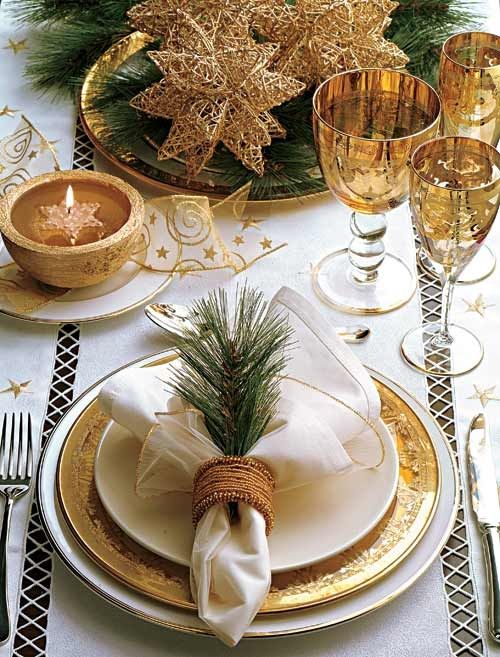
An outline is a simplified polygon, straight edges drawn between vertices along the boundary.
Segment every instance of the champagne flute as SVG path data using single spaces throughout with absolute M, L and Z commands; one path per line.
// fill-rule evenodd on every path
M 442 124 L 443 134 L 453 136 L 467 136 L 477 138 L 496 147 L 500 138 L 500 36 L 484 32 L 466 32 L 451 36 L 444 44 L 441 51 L 439 77 L 439 90 L 442 102 Z M 495 270 L 496 259 L 492 250 L 485 246 L 474 259 L 457 282 L 461 284 L 475 283 L 488 277 Z M 421 264 L 431 275 L 439 276 L 439 269 L 434 268 L 424 253 L 420 253 Z
M 500 153 L 492 146 L 479 140 L 467 137 L 442 137 L 423 144 L 414 152 L 411 162 L 410 187 L 410 205 L 413 217 L 424 248 L 429 258 L 441 266 L 443 283 L 442 317 L 440 322 L 429 323 L 408 332 L 402 342 L 401 350 L 406 360 L 417 369 L 436 376 L 452 376 L 470 371 L 480 363 L 483 355 L 482 343 L 469 330 L 449 322 L 449 314 L 455 282 L 462 271 L 476 254 L 487 236 L 497 213 L 500 202 Z
M 313 102 L 313 126 L 319 162 L 325 179 L 330 189 L 339 200 L 353 210 L 350 226 L 353 237 L 349 247 L 326 256 L 313 270 L 313 286 L 319 297 L 346 312 L 359 313 L 382 313 L 399 307 L 410 299 L 416 288 L 415 278 L 410 268 L 397 256 L 385 253 L 383 240 L 386 230 L 385 212 L 402 204 L 408 198 L 409 178 L 409 160 L 414 149 L 437 133 L 440 115 L 440 101 L 436 92 L 425 82 L 403 71 L 372 68 L 344 72 L 336 75 L 322 83 L 315 92 Z

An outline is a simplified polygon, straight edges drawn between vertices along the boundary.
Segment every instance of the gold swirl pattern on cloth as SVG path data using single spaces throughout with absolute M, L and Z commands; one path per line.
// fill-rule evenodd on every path
M 440 483 L 439 465 L 431 439 L 418 417 L 402 399 L 385 385 L 376 381 L 382 402 L 382 418 L 396 441 L 399 455 L 399 481 L 395 500 L 383 519 L 366 537 L 344 552 L 320 563 L 297 570 L 273 575 L 271 588 L 260 613 L 276 612 L 307 607 L 334 600 L 364 588 L 393 570 L 416 545 L 431 521 L 439 495 Z M 97 401 L 92 401 L 79 416 L 68 435 L 60 456 L 57 479 L 58 498 L 65 518 L 76 539 L 89 556 L 107 572 L 126 584 L 146 595 L 179 607 L 195 609 L 189 586 L 189 569 L 162 558 L 141 547 L 124 533 L 106 513 L 99 499 L 93 477 L 96 450 L 108 420 L 100 411 Z

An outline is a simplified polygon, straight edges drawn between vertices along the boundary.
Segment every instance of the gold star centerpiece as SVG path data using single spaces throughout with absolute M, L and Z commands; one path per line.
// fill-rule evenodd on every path
M 482 294 L 479 294 L 475 300 L 475 301 L 471 302 L 465 299 L 462 299 L 467 306 L 466 312 L 477 312 L 480 316 L 484 318 L 486 309 L 495 306 L 495 304 L 487 304 Z
M 500 401 L 500 398 L 494 396 L 494 392 L 496 388 L 496 385 L 492 386 L 488 388 L 483 388 L 475 384 L 473 385 L 475 392 L 472 396 L 468 397 L 468 399 L 475 400 L 479 400 L 483 408 L 485 408 L 489 401 Z
M 6 49 L 10 49 L 16 55 L 23 50 L 27 49 L 26 41 L 27 43 L 27 39 L 16 41 L 10 38 L 8 40 L 8 45 L 3 48 Z
M 31 394 L 27 389 L 33 381 L 29 380 L 19 383 L 11 379 L 8 379 L 10 386 L 1 390 L 0 389 L 0 394 L 7 393 L 12 393 L 16 400 L 21 394 L 26 393 Z
M 409 61 L 406 55 L 392 42 L 384 39 L 384 32 L 391 23 L 390 15 L 398 5 L 390 0 L 298 0 L 291 6 L 284 0 L 277 0 L 276 4 L 281 7 L 281 13 L 275 8 L 257 29 L 272 41 L 280 43 L 281 47 L 277 60 L 277 68 L 286 75 L 302 80 L 308 85 L 318 83 L 336 73 L 352 69 L 376 67 L 385 68 L 395 68 L 403 66 Z
M 304 84 L 273 69 L 278 46 L 270 43 L 257 43 L 250 36 L 248 30 L 233 29 L 221 20 L 220 14 L 206 16 L 205 20 L 197 22 L 185 12 L 177 10 L 177 21 L 182 26 L 174 42 L 165 41 L 163 50 L 148 53 L 163 75 L 163 79 L 132 99 L 131 106 L 147 114 L 172 120 L 172 124 L 167 138 L 159 148 L 158 155 L 159 160 L 174 158 L 183 152 L 188 176 L 195 177 L 212 157 L 218 144 L 222 143 L 244 166 L 260 175 L 264 174 L 264 160 L 262 148 L 269 145 L 274 138 L 287 136 L 285 130 L 269 110 L 298 95 L 305 89 Z

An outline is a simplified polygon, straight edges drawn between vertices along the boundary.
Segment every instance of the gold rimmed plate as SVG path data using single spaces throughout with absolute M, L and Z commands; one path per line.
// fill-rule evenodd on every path
M 415 412 L 398 394 L 373 373 L 382 399 L 383 408 L 382 417 L 397 442 L 400 464 L 399 482 L 395 501 L 381 522 L 362 540 L 341 554 L 309 567 L 274 575 L 271 589 L 261 612 L 275 612 L 304 608 L 339 599 L 374 584 L 396 568 L 415 548 L 432 519 L 439 498 L 440 482 L 439 462 L 429 432 Z M 99 410 L 96 399 L 99 389 L 95 387 L 80 400 L 80 410 L 75 416 L 60 455 L 57 477 L 58 498 L 66 521 L 74 536 L 84 550 L 102 569 L 138 591 L 157 600 L 188 609 L 195 609 L 189 590 L 189 569 L 161 558 L 142 548 L 119 529 L 106 513 L 98 497 L 93 476 L 95 453 L 108 419 Z M 159 364 L 163 357 L 144 361 L 144 365 Z M 176 357 L 170 353 L 167 358 Z

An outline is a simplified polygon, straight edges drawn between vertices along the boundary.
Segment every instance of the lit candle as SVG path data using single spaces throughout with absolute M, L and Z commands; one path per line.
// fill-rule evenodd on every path
M 75 201 L 72 185 L 68 185 L 64 201 L 56 205 L 39 207 L 41 217 L 39 227 L 41 233 L 52 240 L 60 236 L 65 236 L 73 247 L 76 243 L 81 233 L 90 229 L 90 236 L 95 238 L 89 241 L 97 241 L 103 237 L 105 231 L 103 222 L 95 216 L 100 207 L 100 203 L 88 203 Z
M 119 269 L 127 260 L 134 249 L 142 227 L 144 215 L 144 203 L 139 193 L 124 181 L 104 173 L 83 170 L 51 172 L 26 181 L 13 188 L 0 201 L 0 228 L 5 246 L 18 266 L 38 280 L 53 286 L 65 288 L 75 288 L 98 284 Z

